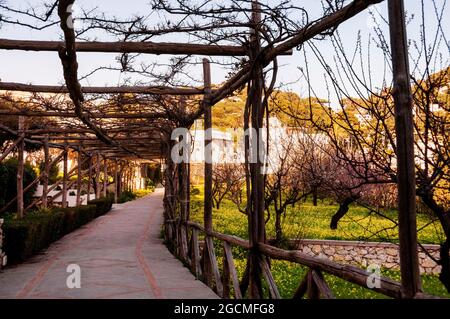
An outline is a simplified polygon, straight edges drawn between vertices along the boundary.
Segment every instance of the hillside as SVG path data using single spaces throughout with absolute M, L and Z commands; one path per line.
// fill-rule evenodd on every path
M 303 98 L 293 92 L 281 91 L 274 91 L 269 101 L 269 111 L 271 116 L 275 116 L 284 124 L 288 126 L 297 126 L 307 118 L 308 120 L 311 109 L 315 117 L 319 118 L 323 108 L 319 105 L 317 101 L 312 100 L 312 102 L 307 98 Z M 223 100 L 215 105 L 212 112 L 213 120 L 213 126 L 218 129 L 235 128 L 241 128 L 244 120 L 244 114 L 245 102 L 247 98 L 247 92 L 244 90 L 235 95 Z M 298 118 L 291 117 L 294 113 Z M 320 102 L 326 103 L 324 100 Z

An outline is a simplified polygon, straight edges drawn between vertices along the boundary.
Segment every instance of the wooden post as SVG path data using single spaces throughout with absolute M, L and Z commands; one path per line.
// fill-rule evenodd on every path
M 204 168 L 204 226 L 206 231 L 209 232 L 213 230 L 212 223 L 212 168 L 212 134 L 211 130 L 212 126 L 212 117 L 211 106 L 209 102 L 209 96 L 211 92 L 211 73 L 209 60 L 205 58 L 203 61 L 203 71 L 205 94 L 203 102 L 204 114 L 204 159 L 205 161 Z
M 132 191 L 132 166 L 130 165 L 128 169 L 127 176 L 127 187 L 129 191 Z
M 24 140 L 25 136 L 25 119 L 23 116 L 19 116 L 18 121 L 18 131 L 20 135 L 21 139 L 20 143 L 18 145 L 18 155 L 17 178 L 17 213 L 19 218 L 24 218 L 24 201 L 23 186 L 24 164 L 24 148 L 25 144 Z
M 125 191 L 129 190 L 128 185 L 128 167 L 125 167 L 125 170 L 123 180 L 124 187 Z
M 106 197 L 107 195 L 107 182 L 108 177 L 107 164 L 107 159 L 105 155 L 103 161 L 104 165 L 103 178 L 103 196 Z
M 48 198 L 47 200 L 48 194 L 49 175 L 50 169 L 50 163 L 49 142 L 49 138 L 48 133 L 45 137 L 44 142 L 44 170 L 43 175 L 44 173 L 43 180 L 42 203 L 42 207 L 47 208 L 48 206 Z
M 118 201 L 118 189 L 119 191 L 118 182 L 118 163 L 117 159 L 115 159 L 114 172 L 114 203 L 117 203 Z
M 123 164 L 121 161 L 120 166 L 120 168 L 118 174 L 118 186 L 117 184 L 118 192 L 118 197 L 119 199 L 122 193 L 122 189 L 123 185 L 122 186 L 123 169 Z
M 388 3 L 390 36 L 392 57 L 393 77 L 393 93 L 395 108 L 395 121 L 397 156 L 397 172 L 398 194 L 400 261 L 401 279 L 404 297 L 411 298 L 421 291 L 421 284 L 418 257 L 417 226 L 416 221 L 416 188 L 415 173 L 413 108 L 408 57 L 406 26 L 403 0 L 389 0 Z
M 100 155 L 98 151 L 96 154 L 96 199 L 100 198 Z
M 250 84 L 252 92 L 250 103 L 250 107 L 251 127 L 255 130 L 256 136 L 252 136 L 252 139 L 256 139 L 256 143 L 254 142 L 250 143 L 251 147 L 256 147 L 256 149 L 252 149 L 251 153 L 256 154 L 256 161 L 249 164 L 250 168 L 250 177 L 251 193 L 250 198 L 247 199 L 250 204 L 248 217 L 249 231 L 249 240 L 252 247 L 249 257 L 248 268 L 249 266 L 249 297 L 253 299 L 262 298 L 262 289 L 260 259 L 261 259 L 258 247 L 258 243 L 263 243 L 265 239 L 264 204 L 264 176 L 262 173 L 263 164 L 259 155 L 262 147 L 260 130 L 263 126 L 263 120 L 264 110 L 262 106 L 263 80 L 263 68 L 260 62 L 256 61 L 252 71 Z M 261 24 L 261 7 L 257 0 L 252 0 L 252 24 L 250 44 L 250 58 L 255 61 L 261 50 L 260 32 Z
M 134 169 L 133 165 L 130 169 L 129 178 L 129 183 L 131 191 L 135 190 L 134 189 Z
M 77 191 L 76 202 L 76 206 L 81 206 L 81 184 L 82 164 L 82 155 L 81 146 L 78 150 L 77 169 Z
M 89 161 L 88 176 L 87 193 L 87 202 L 91 201 L 90 200 L 91 185 L 92 177 L 92 154 L 89 153 Z
M 67 207 L 67 182 L 68 162 L 68 150 L 67 143 L 64 148 L 63 163 L 63 174 L 62 193 L 62 207 L 65 208 Z

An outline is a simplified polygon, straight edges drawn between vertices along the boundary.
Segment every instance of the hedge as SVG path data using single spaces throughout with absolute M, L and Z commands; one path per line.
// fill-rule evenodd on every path
M 114 200 L 114 195 L 115 194 L 111 193 L 106 196 L 107 197 L 102 197 L 98 199 L 92 200 L 88 202 L 88 205 L 96 205 L 97 209 L 97 213 L 96 217 L 100 216 L 106 213 L 111 210 Z
M 17 158 L 10 158 L 0 164 L 0 207 L 3 207 L 7 203 L 17 196 L 17 170 L 18 162 Z M 28 162 L 24 164 L 24 171 L 23 182 L 24 188 L 28 186 L 31 182 L 35 180 L 36 174 L 32 166 Z M 24 205 L 27 206 L 33 201 L 33 196 L 38 185 L 34 185 L 31 189 L 24 193 Z M 14 211 L 17 209 L 15 201 L 8 209 L 8 211 Z
M 19 219 L 10 216 L 6 218 L 3 226 L 4 240 L 4 245 L 3 249 L 8 257 L 8 261 L 12 264 L 22 262 L 48 246 L 55 241 L 99 216 L 108 212 L 111 208 L 113 200 L 109 197 L 88 202 L 90 205 L 67 208 L 55 208 L 48 211 L 34 212 L 27 214 L 25 218 Z

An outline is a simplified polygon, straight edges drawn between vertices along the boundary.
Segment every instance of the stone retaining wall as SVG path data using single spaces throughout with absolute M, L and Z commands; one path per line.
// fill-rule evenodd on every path
M 0 219 L 0 269 L 5 266 L 6 266 L 6 256 L 4 252 L 2 251 L 3 237 L 2 224 L 3 226 L 3 219 Z
M 385 268 L 399 270 L 399 252 L 397 244 L 390 243 L 368 242 L 329 240 L 311 240 L 305 239 L 303 240 L 293 240 L 291 243 L 300 251 L 309 255 L 328 259 L 337 262 L 351 264 L 365 268 L 369 265 L 373 264 L 377 264 Z M 429 274 L 440 272 L 441 267 L 434 262 L 420 247 L 419 252 L 420 272 Z M 423 245 L 427 252 L 437 259 L 439 259 L 439 245 Z

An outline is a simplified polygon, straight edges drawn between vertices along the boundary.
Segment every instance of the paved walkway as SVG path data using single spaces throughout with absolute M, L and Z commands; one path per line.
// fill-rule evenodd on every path
M 23 264 L 5 269 L 0 275 L 0 298 L 155 298 L 217 298 L 213 291 L 199 281 L 176 259 L 169 252 L 160 239 L 160 226 L 162 222 L 162 207 L 163 189 L 157 189 L 153 194 L 137 200 L 123 204 L 115 204 L 111 212 L 95 220 L 51 245 L 47 250 Z M 71 264 L 78 264 L 81 270 L 81 288 L 68 289 L 66 282 L 69 275 L 66 268 Z

